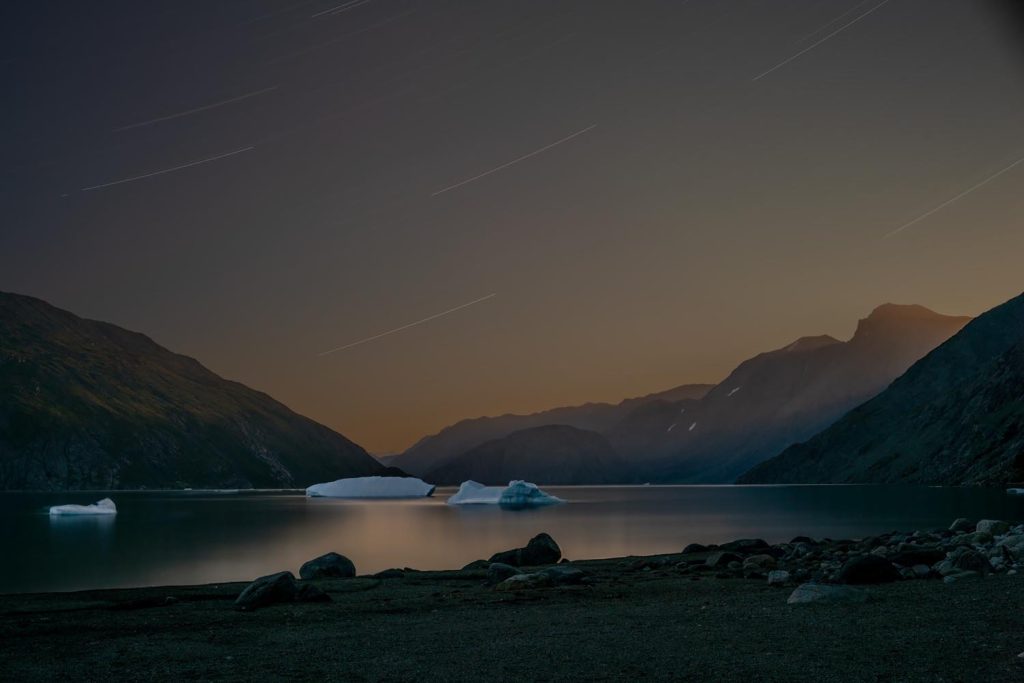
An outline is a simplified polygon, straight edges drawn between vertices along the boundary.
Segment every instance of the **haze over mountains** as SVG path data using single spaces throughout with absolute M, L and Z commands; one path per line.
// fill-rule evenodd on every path
M 343 477 L 392 473 L 357 445 L 332 430 L 298 414 L 264 394 L 219 377 L 191 358 L 170 352 L 147 337 L 107 323 L 83 319 L 30 297 L 0 292 L 0 489 L 58 489 L 298 487 Z
M 881 394 L 856 409 L 808 442 L 795 445 L 741 477 L 741 483 L 868 483 L 891 482 L 933 484 L 999 484 L 1024 480 L 1024 294 L 982 315 L 919 362 Z
M 531 454 L 523 453 L 524 436 L 511 434 L 546 424 L 562 424 L 595 433 L 585 441 L 592 446 L 600 435 L 610 444 L 615 457 L 595 458 L 585 470 L 590 481 L 726 483 L 789 445 L 808 438 L 884 388 L 922 356 L 960 330 L 970 318 L 940 315 L 923 307 L 884 304 L 860 322 L 852 339 L 846 343 L 827 336 L 804 337 L 781 349 L 762 354 L 742 363 L 718 387 L 686 386 L 612 406 L 601 404 L 556 409 L 526 416 L 511 415 L 462 421 L 426 438 L 389 462 L 417 475 L 444 483 L 460 481 L 472 473 L 481 480 L 500 481 L 516 453 L 523 455 L 517 476 L 547 483 L 543 477 L 554 466 L 544 458 L 567 458 L 565 435 L 549 432 L 558 443 L 543 444 L 544 432 L 530 433 Z M 582 454 L 574 453 L 578 468 Z

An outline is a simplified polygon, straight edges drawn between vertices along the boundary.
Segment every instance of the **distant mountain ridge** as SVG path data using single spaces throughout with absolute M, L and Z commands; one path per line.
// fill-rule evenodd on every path
M 971 318 L 941 315 L 921 306 L 884 304 L 860 321 L 852 338 L 845 343 L 827 335 L 802 337 L 784 347 L 754 357 L 740 364 L 721 384 L 710 388 L 686 386 L 614 405 L 594 404 L 546 411 L 532 415 L 464 420 L 424 439 L 404 453 L 387 461 L 420 476 L 454 476 L 453 472 L 473 471 L 483 477 L 486 469 L 468 467 L 467 459 L 485 454 L 475 449 L 483 443 L 523 430 L 547 425 L 567 425 L 606 437 L 616 457 L 593 463 L 588 475 L 591 479 L 618 483 L 659 482 L 728 483 L 758 463 L 827 427 L 848 411 L 879 393 L 916 361 L 961 329 Z M 545 445 L 535 433 L 530 443 L 539 453 L 564 453 L 564 443 Z M 507 473 L 513 450 L 505 443 L 502 471 Z M 462 464 L 456 469 L 445 469 L 455 460 Z M 523 470 L 529 455 L 524 453 Z
M 483 443 L 427 472 L 426 479 L 439 485 L 455 485 L 467 480 L 473 480 L 490 485 L 506 484 L 515 478 L 552 485 L 567 484 L 606 484 L 615 482 L 618 475 L 625 467 L 605 438 L 598 433 L 565 425 L 547 425 L 516 431 L 506 436 Z
M 961 329 L 971 318 L 941 315 L 919 305 L 883 304 L 859 322 L 852 338 L 844 343 L 828 336 L 804 337 L 784 347 L 754 357 L 740 364 L 726 379 L 699 401 L 648 406 L 645 413 L 628 417 L 606 434 L 619 454 L 632 459 L 651 481 L 706 483 L 729 483 L 759 462 L 773 456 L 788 445 L 805 440 L 879 392 L 923 356 Z
M 168 351 L 145 336 L 107 323 L 83 319 L 32 297 L 0 293 L 0 489 L 59 489 L 299 487 L 348 476 L 395 474 L 345 437 L 292 411 L 265 394 L 217 376 L 194 359 Z
M 702 397 L 714 386 L 702 383 L 678 386 L 664 391 L 624 400 L 617 404 L 603 403 L 588 403 L 576 406 L 562 407 L 526 414 L 506 414 L 494 417 L 482 417 L 465 419 L 446 427 L 436 434 L 421 439 L 403 453 L 385 458 L 384 462 L 421 476 L 487 441 L 503 438 L 515 432 L 550 425 L 562 425 L 588 431 L 597 431 L 618 420 L 639 406 L 668 397 L 674 400 Z
M 1024 294 L 978 317 L 955 336 L 924 357 L 884 391 L 805 443 L 796 444 L 742 476 L 740 483 L 842 483 L 999 484 L 1024 480 Z

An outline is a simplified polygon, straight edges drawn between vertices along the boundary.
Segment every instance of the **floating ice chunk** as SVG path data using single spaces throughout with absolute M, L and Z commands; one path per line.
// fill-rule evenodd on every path
M 117 512 L 115 503 L 110 498 L 105 498 L 93 504 L 87 505 L 80 505 L 72 504 L 53 506 L 49 508 L 49 515 L 54 516 L 100 515 L 115 515 Z
M 1024 488 L 1010 488 L 1005 492 L 1012 495 L 1024 495 Z
M 477 482 L 469 480 L 462 483 L 458 492 L 447 500 L 448 505 L 467 505 L 484 504 L 499 505 L 504 507 L 517 508 L 563 503 L 563 500 L 545 493 L 534 484 L 520 480 L 511 481 L 507 487 L 497 486 L 486 486 Z
M 306 489 L 306 497 L 359 498 L 415 498 L 432 496 L 435 486 L 413 477 L 393 477 L 371 476 L 340 479 L 332 482 L 315 484 Z

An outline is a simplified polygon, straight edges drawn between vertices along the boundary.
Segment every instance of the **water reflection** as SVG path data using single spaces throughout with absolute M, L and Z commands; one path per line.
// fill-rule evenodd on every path
M 79 502 L 66 494 L 0 494 L 0 511 L 6 522 L 0 529 L 0 551 L 9 561 L 0 564 L 0 585 L 8 592 L 237 581 L 284 569 L 296 571 L 303 561 L 332 550 L 350 556 L 361 573 L 408 566 L 423 569 L 454 568 L 523 543 L 540 531 L 550 532 L 570 559 L 675 552 L 690 542 L 713 543 L 740 537 L 760 537 L 774 543 L 798 535 L 839 538 L 906 529 L 946 527 L 955 517 L 1024 519 L 1024 497 L 1006 495 L 1002 490 L 843 486 L 839 487 L 550 487 L 549 491 L 570 503 L 514 512 L 490 506 L 449 507 L 443 502 L 455 489 L 440 489 L 433 499 L 368 501 L 313 499 L 284 492 L 118 492 L 111 494 L 120 509 L 116 517 L 51 518 L 39 512 L 54 503 Z M 97 498 L 93 493 L 77 496 L 87 503 Z

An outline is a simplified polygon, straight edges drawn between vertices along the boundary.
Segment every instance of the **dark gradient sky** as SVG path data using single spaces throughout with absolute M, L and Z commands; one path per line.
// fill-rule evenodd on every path
M 1024 157 L 1024 55 L 1009 13 L 980 0 L 892 0 L 759 80 L 754 78 L 860 17 L 879 2 L 787 0 L 698 0 L 670 2 L 372 0 L 331 15 L 339 0 L 8 2 L 0 7 L 0 211 L 0 289 L 34 295 L 77 313 L 136 329 L 339 430 L 374 451 L 392 451 L 459 418 L 646 393 L 685 382 L 718 380 L 741 359 L 811 333 L 849 337 L 857 320 L 883 301 L 920 303 L 948 313 L 977 313 L 1024 290 L 1024 163 L 887 240 L 884 236 Z M 402 332 L 326 356 L 317 354 L 493 294 L 497 296 Z M 593 125 L 586 133 L 449 192 L 437 191 L 522 157 Z M 241 151 L 236 154 L 141 180 L 82 190 Z

